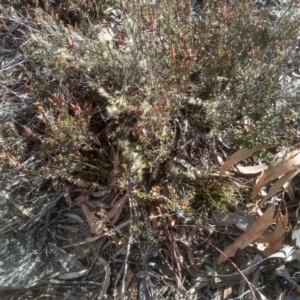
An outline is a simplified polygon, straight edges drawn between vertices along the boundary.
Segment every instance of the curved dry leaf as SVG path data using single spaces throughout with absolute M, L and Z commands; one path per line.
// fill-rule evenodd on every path
M 272 185 L 267 194 L 262 200 L 259 204 L 261 206 L 271 197 L 283 186 L 288 182 L 294 178 L 300 171 L 300 169 L 297 169 L 290 171 L 279 179 Z
M 85 222 L 79 215 L 72 213 L 66 213 L 63 215 L 74 219 L 78 221 L 79 223 L 84 224 Z
M 78 278 L 83 276 L 87 274 L 90 270 L 91 269 L 85 269 L 77 272 L 65 273 L 58 276 L 59 279 L 66 280 Z
M 263 186 L 271 181 L 276 179 L 280 177 L 286 173 L 292 170 L 294 170 L 295 166 L 299 165 L 300 163 L 300 151 L 298 150 L 299 151 L 294 151 L 290 153 L 285 157 L 287 158 L 281 158 L 271 165 L 265 173 L 254 186 L 252 191 L 251 198 L 253 200 L 255 199 L 259 191 Z
M 267 236 L 266 237 L 269 243 L 268 247 L 264 250 L 262 254 L 267 257 L 279 250 L 285 237 L 285 231 L 287 227 L 288 223 L 288 215 L 286 212 L 286 215 L 282 217 L 282 219 L 276 224 L 275 231 L 271 234 Z
M 258 164 L 260 165 L 252 166 L 245 166 L 237 165 L 235 168 L 239 173 L 248 175 L 249 174 L 256 174 L 261 172 L 267 169 L 268 167 L 268 165 L 264 164 Z
M 277 160 L 265 171 L 267 172 L 262 173 L 261 176 L 259 176 L 258 180 L 253 188 L 252 192 L 252 196 L 250 197 L 254 197 L 254 193 L 256 193 L 255 198 L 257 194 L 261 187 L 263 187 L 266 176 L 267 178 L 271 173 L 272 175 L 273 170 L 282 166 L 286 161 L 286 159 L 285 158 L 281 158 Z
M 82 203 L 80 206 L 86 218 L 91 231 L 91 233 L 96 234 L 98 235 L 102 233 L 104 229 L 104 225 L 102 220 L 99 220 L 91 211 L 87 204 Z
M 107 220 L 111 221 L 110 222 L 110 225 L 114 225 L 118 220 L 121 213 L 122 209 L 126 203 L 126 202 L 128 198 L 128 194 L 125 194 L 125 195 L 114 203 L 113 207 L 106 215 Z
M 270 233 L 271 234 L 264 235 L 258 238 L 255 242 L 260 243 L 272 243 L 280 239 L 281 239 L 282 235 L 284 238 L 286 227 L 287 229 L 288 221 L 288 214 L 286 214 L 276 224 L 274 232 Z M 277 248 L 273 253 L 278 250 Z
M 48 246 L 51 252 L 55 255 L 56 259 L 60 262 L 61 266 L 68 272 L 78 272 L 84 270 L 84 266 L 82 264 L 75 256 L 68 253 L 64 250 L 60 248 L 55 244 L 51 243 L 48 243 Z
M 226 248 L 223 252 L 226 255 L 220 254 L 217 261 L 218 263 L 222 263 L 226 261 L 229 257 L 233 257 L 238 249 L 243 249 L 249 245 L 251 243 L 258 239 L 269 226 L 271 223 L 273 219 L 275 205 L 273 203 L 265 212 L 262 216 L 258 218 L 252 226 L 244 233 L 234 241 L 231 245 Z
M 267 257 L 274 253 L 278 250 L 279 250 L 284 240 L 285 236 L 282 236 L 281 238 L 269 244 L 269 245 L 262 253 L 264 257 Z
M 257 145 L 251 148 L 250 149 L 246 148 L 239 150 L 230 156 L 228 160 L 226 161 L 225 161 L 220 170 L 220 175 L 222 175 L 232 167 L 232 166 L 236 164 L 240 161 L 250 156 L 256 152 L 266 148 L 269 148 L 273 146 L 268 144 L 264 144 L 262 145 Z

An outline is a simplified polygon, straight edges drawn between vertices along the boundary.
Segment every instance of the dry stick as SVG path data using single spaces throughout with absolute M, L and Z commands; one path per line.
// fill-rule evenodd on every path
M 102 288 L 104 284 L 91 281 L 67 281 L 49 280 L 40 280 L 37 285 L 39 286 L 40 285 L 44 284 L 54 286 L 66 286 L 64 287 L 71 286 L 77 286 L 84 285 L 93 286 L 97 286 Z
M 257 300 L 257 298 L 255 294 L 255 289 L 259 294 L 259 292 L 252 284 L 238 267 L 225 253 L 214 245 L 208 239 L 205 239 L 199 236 L 199 237 L 201 240 L 209 245 L 219 252 L 220 254 L 224 255 L 237 271 L 245 280 L 249 286 L 250 289 L 252 293 L 253 297 L 254 300 Z
M 27 62 L 27 60 L 21 60 L 21 61 L 13 65 L 3 69 L 0 69 L 0 73 L 3 73 L 1 72 L 6 71 L 19 65 L 22 63 Z
M 122 282 L 122 287 L 120 299 L 123 300 L 125 296 L 125 290 L 126 278 L 128 270 L 128 262 L 131 248 L 131 244 L 133 239 L 133 230 L 132 232 L 133 224 L 133 212 L 132 197 L 131 193 L 130 174 L 130 168 L 129 171 L 129 179 L 127 183 L 127 189 L 128 199 L 130 211 L 130 224 L 129 233 L 130 233 L 127 245 L 127 250 L 124 262 L 124 272 Z

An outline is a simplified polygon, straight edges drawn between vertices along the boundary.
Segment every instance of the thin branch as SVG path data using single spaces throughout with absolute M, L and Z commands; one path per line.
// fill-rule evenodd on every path
M 1 73 L 4 71 L 6 71 L 12 68 L 21 64 L 22 63 L 26 62 L 28 60 L 20 60 L 22 61 L 18 62 L 15 64 L 6 68 L 0 70 L 0 74 Z
M 129 165 L 128 176 L 127 189 L 128 199 L 130 211 L 130 222 L 129 233 L 129 237 L 127 245 L 127 249 L 125 258 L 124 263 L 124 272 L 122 280 L 122 286 L 120 299 L 123 300 L 125 299 L 125 288 L 126 280 L 128 269 L 128 262 L 131 249 L 131 244 L 133 240 L 133 229 L 132 231 L 133 225 L 133 221 L 134 213 L 132 199 L 131 189 L 132 189 L 130 180 L 131 178 L 131 168 Z

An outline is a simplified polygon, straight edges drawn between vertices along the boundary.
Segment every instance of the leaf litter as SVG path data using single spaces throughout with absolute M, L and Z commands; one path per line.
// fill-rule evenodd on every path
M 202 233 L 187 226 L 179 229 L 174 221 L 168 223 L 168 228 L 161 227 L 161 216 L 156 210 L 160 207 L 151 202 L 149 206 L 149 214 L 151 218 L 152 230 L 158 234 L 161 241 L 163 241 L 166 247 L 164 255 L 171 264 L 167 265 L 162 262 L 158 263 L 158 257 L 154 249 L 146 251 L 153 261 L 149 264 L 142 255 L 140 261 L 147 267 L 143 279 L 140 283 L 140 292 L 146 294 L 149 289 L 149 282 L 147 278 L 152 278 L 152 272 L 158 272 L 171 280 L 175 280 L 181 289 L 185 289 L 185 271 L 196 280 L 188 291 L 191 296 L 205 286 L 209 287 L 213 285 L 212 278 L 218 278 L 227 284 L 234 285 L 244 281 L 261 267 L 274 259 L 285 259 L 286 257 L 277 252 L 282 246 L 289 220 L 287 210 L 283 216 L 273 202 L 256 221 L 254 215 L 250 215 L 246 210 L 227 213 L 217 211 L 213 212 L 214 224 L 223 227 L 235 227 L 245 232 L 235 239 L 219 256 L 217 262 L 223 265 L 228 259 L 238 257 L 237 251 L 243 251 L 251 244 L 264 244 L 265 248 L 261 253 L 263 257 L 256 255 L 250 262 L 249 268 L 244 268 L 233 274 L 222 274 L 212 273 L 213 264 L 210 258 L 212 254 L 211 252 L 198 254 L 198 244 L 197 240 Z M 65 247 L 74 248 L 80 247 L 82 249 L 76 254 L 79 258 L 85 245 L 92 245 L 100 250 L 105 244 L 104 240 L 110 239 L 110 243 L 117 245 L 120 237 L 127 234 L 125 229 L 121 234 L 120 230 L 112 231 L 108 229 L 123 221 L 121 217 L 125 207 L 127 211 L 130 198 L 130 192 L 124 190 L 114 195 L 106 190 L 100 190 L 87 183 L 83 185 L 79 183 L 76 190 L 66 190 L 64 186 L 62 197 L 67 197 L 68 204 L 70 211 L 63 215 L 78 223 L 75 235 L 89 236 L 87 232 L 97 236 Z M 263 185 L 273 180 L 275 174 L 280 177 L 271 187 L 265 197 L 259 204 L 263 208 L 262 201 L 266 201 L 280 189 L 285 186 L 299 173 L 293 164 L 297 162 L 298 153 L 294 153 L 270 165 L 260 164 L 253 168 L 237 166 L 233 167 L 233 162 L 239 161 L 243 157 L 247 157 L 262 147 L 257 147 L 240 154 L 230 161 L 226 168 L 231 168 L 242 175 L 261 176 Z M 104 259 L 99 259 L 99 265 L 104 275 L 104 291 L 99 298 L 104 298 L 104 294 L 112 284 L 109 277 L 113 274 L 114 270 Z M 115 288 L 115 298 L 120 299 L 123 289 L 127 290 L 135 285 L 135 271 L 129 268 L 124 283 Z M 72 280 L 87 275 L 88 269 L 84 268 L 63 273 L 58 273 L 58 278 L 62 280 Z M 54 254 L 61 256 L 60 261 L 62 263 L 74 258 L 57 246 L 53 244 L 49 246 Z M 116 153 L 112 146 L 111 154 L 115 159 L 113 176 L 117 175 L 119 164 Z M 91 196 L 72 197 L 74 192 L 82 191 L 83 186 L 91 190 L 83 192 Z M 119 253 L 116 258 L 121 257 L 126 247 L 121 247 L 116 246 L 115 253 Z M 81 208 L 83 216 L 74 211 L 74 203 Z M 88 225 L 88 232 L 80 228 L 85 225 L 85 220 Z M 93 204 L 93 197 L 99 202 L 97 205 Z M 124 229 L 132 222 L 128 220 Z M 270 234 L 270 227 L 274 226 L 274 230 Z M 189 232 L 189 238 L 186 237 L 185 231 Z M 215 230 L 211 230 L 211 239 Z M 201 283 L 197 283 L 197 278 L 201 279 Z M 207 273 L 202 273 L 205 266 Z M 81 181 L 73 181 L 74 184 Z M 70 231 L 70 236 L 74 233 Z M 58 228 L 67 228 L 67 226 Z
M 276 205 L 272 204 L 261 217 L 259 217 L 251 227 L 244 233 L 239 237 L 219 255 L 217 262 L 220 263 L 224 263 L 228 258 L 233 257 L 238 249 L 242 250 L 250 244 L 258 239 L 265 231 L 270 225 L 273 220 L 275 206 Z
M 223 251 L 220 254 L 217 261 L 220 264 L 235 256 L 237 250 L 242 250 L 252 243 L 267 245 L 261 253 L 267 260 L 276 256 L 275 252 L 281 248 L 285 239 L 285 235 L 289 222 L 288 211 L 286 208 L 284 216 L 279 210 L 278 215 L 274 220 L 275 205 L 273 202 L 266 210 L 254 223 L 253 225 L 237 238 Z M 299 167 L 300 161 L 299 150 L 296 151 L 292 151 L 282 155 L 283 157 L 272 163 L 267 167 L 262 163 L 258 173 L 261 173 L 257 182 L 253 187 L 251 198 L 254 199 L 257 197 L 259 190 L 270 182 L 274 181 L 266 194 L 259 203 L 262 208 L 266 201 L 283 188 L 289 194 L 291 199 L 295 199 L 294 189 L 290 184 L 295 177 L 299 174 Z M 251 151 L 237 152 L 227 162 L 225 161 L 221 169 L 220 174 L 224 174 L 228 170 L 243 157 L 246 158 L 248 154 L 259 148 L 252 148 Z M 238 218 L 232 213 L 226 214 L 216 212 L 215 221 L 224 226 L 233 226 Z M 291 284 L 292 288 L 300 292 L 298 285 L 292 280 L 286 268 L 282 265 L 281 267 L 277 268 L 276 273 L 281 276 L 285 277 Z M 245 171 L 241 167 L 239 171 L 236 166 L 234 171 L 237 171 L 242 175 L 256 174 Z M 228 283 L 233 284 L 235 277 L 229 276 L 227 280 L 224 276 L 223 281 L 229 280 Z M 275 221 L 275 226 L 272 233 L 268 233 L 267 230 Z M 241 222 L 245 222 L 245 218 L 241 218 Z
M 259 151 L 265 149 L 272 147 L 272 145 L 265 144 L 263 145 L 257 145 L 251 148 L 242 149 L 232 154 L 228 160 L 224 162 L 220 170 L 220 175 L 222 175 L 236 164 L 241 161 L 249 157 L 254 154 L 254 153 Z

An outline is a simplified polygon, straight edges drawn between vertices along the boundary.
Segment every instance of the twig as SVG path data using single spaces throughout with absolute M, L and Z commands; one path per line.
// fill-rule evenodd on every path
M 120 299 L 123 300 L 125 296 L 125 288 L 126 280 L 128 269 L 128 262 L 131 248 L 131 244 L 133 239 L 133 229 L 132 231 L 133 223 L 133 216 L 134 214 L 132 202 L 131 185 L 130 178 L 131 180 L 131 167 L 129 167 L 128 174 L 127 190 L 129 206 L 130 216 L 130 220 L 129 237 L 127 245 L 127 249 L 125 258 L 124 263 L 124 272 L 122 280 L 122 286 Z
M 97 286 L 102 288 L 103 286 L 104 285 L 96 282 L 90 281 L 67 281 L 49 280 L 42 280 L 38 282 L 38 285 L 43 284 L 57 286 L 69 286 L 80 285 Z
M 18 62 L 15 64 L 6 68 L 0 70 L 0 74 L 1 73 L 4 71 L 6 71 L 16 66 L 17 66 L 22 63 L 26 62 L 28 60 L 23 60 L 19 62 Z
M 0 287 L 0 290 L 1 292 L 6 291 L 19 291 L 33 289 L 40 287 L 41 285 L 60 286 L 68 287 L 71 286 L 78 286 L 83 285 L 92 286 L 103 287 L 103 284 L 97 282 L 89 281 L 68 281 L 50 280 L 39 280 L 33 283 L 33 284 L 26 287 L 9 287 L 11 286 L 5 287 Z

